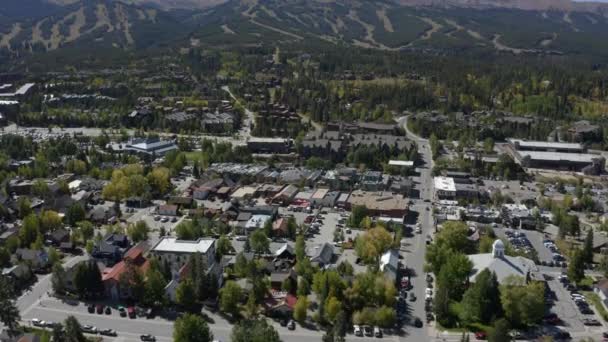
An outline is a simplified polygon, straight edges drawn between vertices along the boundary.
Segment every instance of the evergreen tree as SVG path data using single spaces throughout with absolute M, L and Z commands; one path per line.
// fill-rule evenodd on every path
M 583 249 L 582 253 L 583 255 L 583 259 L 585 263 L 589 264 L 593 263 L 593 245 L 594 243 L 593 230 L 592 228 L 588 230 Z
M 20 313 L 18 309 L 15 304 L 15 296 L 12 290 L 12 285 L 8 283 L 5 277 L 0 277 L 0 321 L 7 329 L 9 336 L 17 336 L 19 328 L 19 321 L 21 320 Z

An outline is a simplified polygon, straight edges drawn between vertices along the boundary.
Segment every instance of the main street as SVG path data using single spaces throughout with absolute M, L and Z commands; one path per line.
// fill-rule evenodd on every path
M 411 214 L 418 215 L 418 221 L 422 230 L 421 234 L 416 234 L 411 238 L 404 254 L 405 263 L 408 268 L 413 271 L 412 282 L 414 287 L 412 291 L 418 299 L 414 302 L 408 302 L 412 319 L 416 316 L 426 323 L 425 298 L 426 283 L 424 269 L 426 246 L 426 235 L 432 235 L 434 229 L 434 225 L 432 213 L 433 181 L 431 173 L 433 163 L 430 148 L 427 140 L 420 137 L 408 130 L 407 125 L 407 117 L 398 119 L 399 124 L 405 129 L 407 139 L 414 141 L 417 145 L 420 160 L 420 164 L 417 168 L 418 175 L 414 177 L 419 194 L 419 198 L 410 209 Z M 406 341 L 428 341 L 433 334 L 434 329 L 430 329 L 425 323 L 425 328 L 419 329 L 409 325 L 406 331 Z

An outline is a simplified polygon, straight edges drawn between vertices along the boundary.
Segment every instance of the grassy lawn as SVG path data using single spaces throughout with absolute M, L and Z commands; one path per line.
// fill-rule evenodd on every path
M 605 321 L 608 321 L 608 313 L 605 308 L 601 302 L 601 300 L 597 294 L 591 291 L 585 291 L 587 292 L 582 292 L 583 294 L 586 298 L 596 309 L 601 316 Z

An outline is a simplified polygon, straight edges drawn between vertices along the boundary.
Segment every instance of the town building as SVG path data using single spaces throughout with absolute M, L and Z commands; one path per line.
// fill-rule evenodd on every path
M 407 199 L 401 195 L 395 194 L 388 192 L 369 192 L 361 190 L 355 190 L 349 195 L 347 202 L 347 209 L 350 210 L 356 206 L 365 206 L 371 216 L 384 216 L 398 218 L 402 218 L 407 215 L 408 207 Z
M 219 277 L 219 268 L 215 261 L 216 253 L 215 239 L 207 238 L 203 238 L 196 240 L 179 240 L 174 237 L 164 237 L 150 250 L 150 255 L 158 258 L 162 265 L 165 262 L 169 264 L 173 273 L 178 274 L 179 270 L 187 263 L 191 255 L 199 252 L 206 264 L 208 273 L 212 271 Z
M 507 151 L 513 158 L 518 163 L 524 168 L 541 169 L 582 172 L 591 175 L 596 175 L 605 172 L 605 159 L 602 155 L 588 153 L 584 145 L 577 143 L 547 142 L 541 141 L 529 141 L 518 139 L 508 139 L 508 143 L 506 147 Z
M 470 282 L 475 282 L 475 279 L 480 272 L 486 269 L 496 274 L 497 279 L 499 283 L 503 283 L 507 279 L 513 276 L 520 277 L 527 281 L 538 278 L 537 275 L 538 270 L 535 264 L 532 260 L 522 257 L 513 257 L 505 254 L 505 244 L 500 240 L 496 240 L 492 246 L 492 253 L 475 254 L 467 256 L 473 265 L 473 270 L 469 278 Z

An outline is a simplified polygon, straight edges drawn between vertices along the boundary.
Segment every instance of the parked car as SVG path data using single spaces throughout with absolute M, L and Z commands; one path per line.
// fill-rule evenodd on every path
M 373 328 L 370 326 L 364 326 L 363 328 L 365 336 L 370 337 L 374 336 L 373 335 Z
M 290 320 L 287 325 L 287 328 L 290 330 L 295 330 L 296 326 L 295 322 L 292 320 Z
M 31 321 L 32 325 L 37 326 L 44 326 L 46 324 L 45 321 L 42 321 L 36 318 L 35 318 L 31 319 Z
M 487 339 L 487 335 L 486 333 L 482 331 L 475 332 L 475 338 L 478 340 L 485 340 Z
M 95 311 L 95 305 L 91 304 L 89 305 L 88 305 L 87 309 L 89 313 L 94 313 Z
M 374 336 L 377 338 L 382 338 L 383 336 L 383 334 L 380 328 L 378 327 L 374 327 Z
M 103 329 L 99 331 L 100 336 L 101 335 L 108 336 L 117 336 L 117 332 L 115 330 L 111 329 Z
M 596 319 L 583 319 L 582 321 L 584 325 L 589 326 L 601 326 L 601 323 Z
M 414 320 L 414 326 L 418 328 L 419 328 L 423 327 L 423 323 L 421 319 L 420 321 L 420 318 L 416 317 Z
M 127 316 L 127 312 L 125 308 L 123 306 L 119 306 L 118 309 L 119 313 L 121 317 L 125 317 Z
M 127 312 L 129 317 L 132 318 L 136 318 L 136 311 L 134 307 L 131 306 L 127 308 Z
M 143 334 L 145 335 L 141 335 L 140 338 L 141 341 L 151 342 L 155 342 L 156 340 L 155 336 L 154 336 L 150 334 Z
M 105 309 L 105 313 L 106 315 L 110 315 L 112 312 L 110 305 L 109 307 L 108 305 Z
M 96 305 L 96 310 L 97 314 L 103 314 L 104 310 L 104 305 L 100 304 Z
M 97 328 L 95 326 L 87 325 L 83 325 L 81 328 L 83 332 L 91 334 L 97 334 Z
M 353 331 L 356 337 L 357 336 L 362 337 L 363 335 L 363 333 L 361 327 L 358 325 L 354 325 L 353 327 Z

